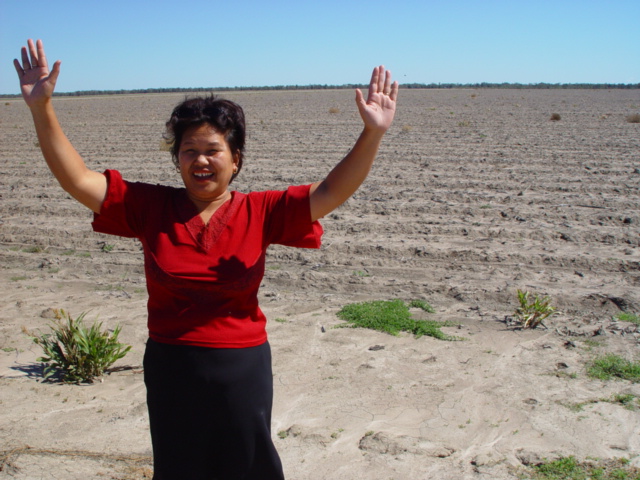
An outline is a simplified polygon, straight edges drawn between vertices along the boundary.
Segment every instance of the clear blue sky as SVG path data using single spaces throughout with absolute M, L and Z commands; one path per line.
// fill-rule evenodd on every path
M 552 83 L 640 83 L 640 0 L 545 0 L 531 1 L 387 0 L 328 0 L 313 2 L 286 0 L 179 1 L 149 0 L 0 0 L 0 93 L 18 93 L 17 77 L 11 63 L 28 37 L 43 38 L 50 63 L 59 58 L 63 63 L 57 91 L 137 89 L 144 88 L 254 86 L 367 83 L 372 66 L 383 63 L 401 83 L 547 82 Z

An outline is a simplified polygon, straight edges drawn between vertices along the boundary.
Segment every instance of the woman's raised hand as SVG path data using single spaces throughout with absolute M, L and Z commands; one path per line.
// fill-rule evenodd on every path
M 32 39 L 28 39 L 28 47 L 22 47 L 21 53 L 22 59 L 22 66 L 17 59 L 14 59 L 14 65 L 20 80 L 21 92 L 25 101 L 30 108 L 47 102 L 52 96 L 58 76 L 60 72 L 60 61 L 55 62 L 51 71 L 49 70 L 45 53 L 42 41 L 38 40 L 35 45 Z
M 390 126 L 394 117 L 399 86 L 397 81 L 391 83 L 391 72 L 386 70 L 384 66 L 374 67 L 372 74 L 366 102 L 362 91 L 356 88 L 356 102 L 361 116 L 366 128 L 373 129 L 384 133 Z

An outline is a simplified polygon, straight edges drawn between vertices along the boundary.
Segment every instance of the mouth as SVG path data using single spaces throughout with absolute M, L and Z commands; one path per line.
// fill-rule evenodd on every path
M 212 178 L 216 175 L 214 173 L 205 171 L 202 171 L 198 172 L 193 172 L 193 175 L 196 179 L 201 180 L 207 180 Z

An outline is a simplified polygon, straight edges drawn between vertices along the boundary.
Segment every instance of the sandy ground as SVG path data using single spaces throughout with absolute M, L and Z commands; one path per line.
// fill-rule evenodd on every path
M 638 361 L 640 333 L 635 325 L 612 319 L 619 311 L 640 312 L 640 125 L 625 122 L 625 116 L 640 111 L 640 90 L 401 90 L 397 118 L 367 183 L 348 203 L 324 220 L 324 245 L 318 252 L 272 247 L 260 298 L 268 318 L 275 373 L 274 438 L 290 480 L 515 479 L 523 465 L 558 456 L 627 458 L 640 467 L 640 416 L 608 399 L 617 394 L 640 395 L 640 385 L 622 381 L 599 382 L 586 376 L 586 363 L 606 351 Z M 145 292 L 140 246 L 133 241 L 91 232 L 91 215 L 59 189 L 42 160 L 26 106 L 14 99 L 0 102 L 0 289 L 4 292 L 0 320 L 0 479 L 150 479 L 151 455 L 141 362 L 146 337 Z M 350 91 L 291 92 L 238 92 L 226 95 L 246 107 L 249 134 L 246 164 L 234 187 L 244 192 L 316 181 L 349 150 L 361 128 Z M 182 95 L 142 95 L 55 99 L 55 103 L 66 132 L 92 169 L 117 168 L 130 180 L 176 184 L 180 181 L 160 143 L 164 120 Z M 121 338 L 133 348 L 102 383 L 81 386 L 43 383 L 38 350 L 21 328 L 45 330 L 52 307 L 100 319 L 106 327 L 123 326 Z M 398 298 L 427 300 L 437 311 L 429 317 L 455 323 L 444 331 L 465 338 L 457 343 L 341 327 L 335 312 L 350 302 Z M 517 330 L 504 321 L 516 310 L 516 289 L 549 296 L 561 312 L 546 323 L 548 329 Z M 552 112 L 560 114 L 561 121 L 549 121 Z

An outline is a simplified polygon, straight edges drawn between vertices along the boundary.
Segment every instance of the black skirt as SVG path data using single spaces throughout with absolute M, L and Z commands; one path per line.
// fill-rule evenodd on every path
M 273 384 L 270 347 L 268 343 L 255 347 L 235 349 L 222 349 L 164 344 L 148 339 L 144 358 L 144 378 L 146 386 L 154 460 L 154 480 L 284 480 L 281 462 L 272 441 L 270 428 L 273 392 Z

